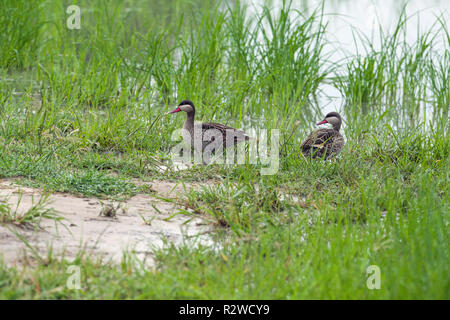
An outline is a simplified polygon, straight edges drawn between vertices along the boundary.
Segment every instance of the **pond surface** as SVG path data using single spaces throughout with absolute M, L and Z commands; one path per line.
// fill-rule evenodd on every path
M 440 25 L 436 25 L 436 18 L 441 16 L 443 21 L 450 21 L 450 0 L 444 0 L 357 0 L 327 0 L 323 2 L 324 21 L 327 25 L 326 40 L 333 45 L 327 47 L 325 53 L 331 55 L 331 61 L 336 62 L 343 58 L 359 53 L 364 53 L 357 47 L 361 48 L 361 42 L 359 37 L 353 35 L 358 34 L 364 35 L 373 40 L 375 48 L 379 47 L 379 32 L 380 26 L 385 33 L 392 33 L 397 24 L 400 15 L 404 6 L 408 18 L 406 27 L 407 31 L 406 41 L 412 45 L 416 40 L 418 32 L 423 33 L 431 29 L 438 30 Z M 321 6 L 323 0 L 302 0 L 293 2 L 291 7 L 308 16 Z M 255 14 L 261 12 L 261 7 L 265 4 L 273 8 L 276 13 L 282 8 L 283 0 L 266 1 L 260 0 L 246 0 L 250 12 Z
M 380 48 L 380 29 L 385 34 L 392 34 L 397 24 L 404 7 L 407 18 L 406 25 L 405 42 L 412 45 L 417 41 L 419 35 L 432 30 L 434 34 L 440 30 L 440 26 L 437 22 L 437 17 L 448 24 L 450 20 L 450 0 L 431 0 L 427 1 L 419 0 L 301 0 L 292 2 L 291 8 L 297 10 L 306 16 L 312 13 L 323 5 L 324 21 L 327 25 L 325 39 L 327 43 L 323 52 L 330 63 L 339 63 L 343 66 L 342 62 L 359 55 L 365 56 L 363 38 L 369 39 L 375 50 Z M 332 85 L 323 84 L 320 89 L 322 93 L 318 98 L 321 111 L 326 113 L 343 107 L 344 100 L 339 91 Z M 283 7 L 283 0 L 245 0 L 251 14 L 259 14 L 263 5 L 267 5 L 277 12 Z M 434 42 L 433 51 L 443 52 L 448 45 L 442 33 Z M 427 109 L 427 113 L 432 111 Z

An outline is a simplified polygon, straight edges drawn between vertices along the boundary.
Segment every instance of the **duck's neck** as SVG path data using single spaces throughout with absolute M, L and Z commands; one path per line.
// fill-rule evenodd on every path
M 194 127 L 194 121 L 195 113 L 193 112 L 189 112 L 191 113 L 187 113 L 186 122 L 185 120 L 184 127 L 182 127 L 190 132 L 193 131 Z
M 339 123 L 333 124 L 333 129 L 339 132 L 341 127 L 341 122 L 337 122 Z

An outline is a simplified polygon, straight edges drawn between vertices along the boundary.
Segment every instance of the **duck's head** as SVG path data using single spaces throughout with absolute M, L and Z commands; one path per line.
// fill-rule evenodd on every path
M 341 116 L 336 112 L 329 112 L 321 122 L 317 123 L 317 125 L 321 125 L 323 124 L 330 123 L 333 127 L 335 130 L 339 131 L 340 127 L 341 127 L 342 121 Z
M 195 112 L 195 108 L 193 102 L 189 100 L 183 100 L 175 109 L 167 113 L 167 114 L 171 114 L 183 111 L 189 114 L 194 114 Z

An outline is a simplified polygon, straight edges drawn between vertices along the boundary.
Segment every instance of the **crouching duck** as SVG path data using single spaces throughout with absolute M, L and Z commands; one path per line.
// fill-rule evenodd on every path
M 229 126 L 218 123 L 213 123 L 209 122 L 205 123 L 194 123 L 195 109 L 193 102 L 189 100 L 183 100 L 176 108 L 168 113 L 169 114 L 177 113 L 182 111 L 186 112 L 186 120 L 183 127 L 190 134 L 191 142 L 191 146 L 195 146 L 195 139 L 201 141 L 202 149 L 212 142 L 218 143 L 222 143 L 224 149 L 235 145 L 239 143 L 250 139 L 250 137 L 241 130 L 233 128 Z M 219 138 L 219 142 L 215 140 Z
M 324 128 L 313 132 L 307 138 L 301 145 L 301 151 L 306 156 L 311 156 L 314 158 L 320 158 L 324 157 L 326 159 L 338 154 L 342 149 L 345 142 L 343 136 L 339 132 L 342 122 L 341 116 L 336 112 L 331 112 L 326 115 L 325 119 L 316 124 L 320 125 L 328 123 L 332 125 L 331 129 Z

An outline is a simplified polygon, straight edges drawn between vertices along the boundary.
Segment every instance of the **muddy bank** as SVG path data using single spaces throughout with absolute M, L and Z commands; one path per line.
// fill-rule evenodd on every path
M 26 246 L 10 229 L 11 228 L 18 232 L 44 257 L 51 246 L 54 254 L 59 255 L 63 252 L 67 258 L 74 258 L 81 248 L 97 256 L 98 255 L 118 261 L 122 258 L 124 250 L 133 250 L 140 259 L 147 263 L 151 264 L 152 260 L 151 253 L 153 247 L 162 247 L 165 241 L 176 244 L 186 241 L 199 242 L 210 245 L 211 240 L 208 234 L 213 230 L 202 217 L 177 214 L 180 210 L 175 204 L 158 199 L 158 196 L 175 198 L 185 192 L 183 185 L 162 181 L 149 182 L 153 195 L 139 194 L 121 203 L 102 200 L 90 197 L 80 197 L 65 193 L 55 193 L 49 196 L 44 208 L 52 208 L 63 218 L 62 222 L 64 226 L 50 219 L 43 219 L 38 230 L 14 227 L 10 224 L 6 225 L 0 225 L 0 254 L 8 265 L 24 263 L 24 254 L 32 258 L 30 251 Z M 17 209 L 19 213 L 25 212 L 38 202 L 43 190 L 19 186 L 12 180 L 0 180 L 0 200 L 9 205 L 12 210 Z M 187 189 L 198 187 L 199 185 L 184 184 Z M 111 212 L 110 207 L 117 209 Z

